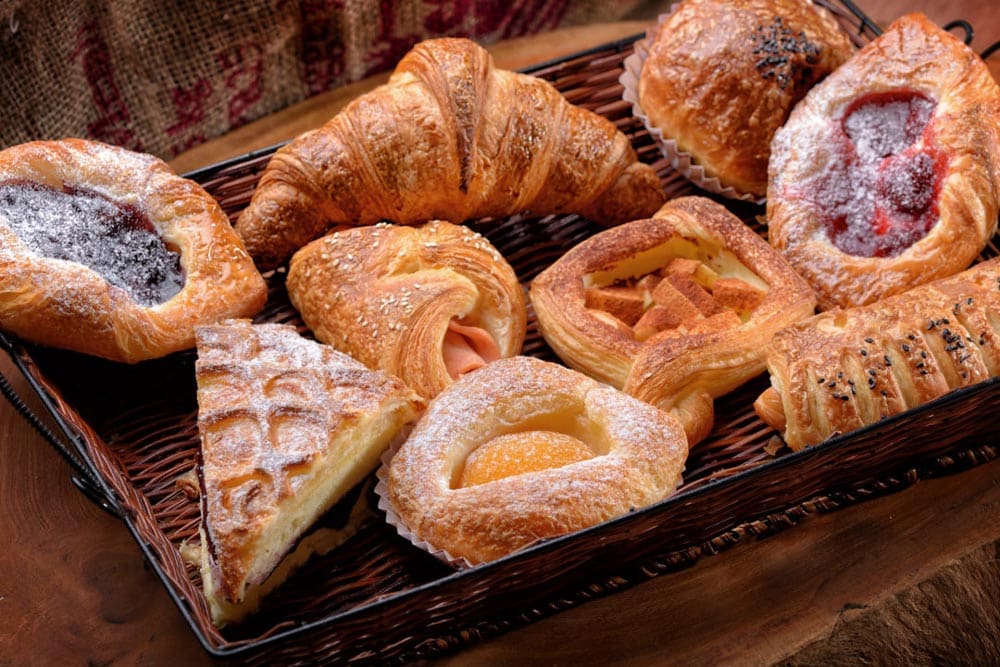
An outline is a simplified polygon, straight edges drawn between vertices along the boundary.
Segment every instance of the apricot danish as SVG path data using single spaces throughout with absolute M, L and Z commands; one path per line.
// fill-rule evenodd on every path
M 816 289 L 821 309 L 868 304 L 921 283 L 962 271 L 976 258 L 996 229 L 1000 196 L 1000 88 L 977 53 L 920 14 L 903 16 L 809 93 L 778 132 L 772 145 L 767 202 L 770 241 Z
M 0 151 L 0 327 L 30 341 L 130 363 L 162 356 L 194 345 L 194 326 L 254 314 L 264 305 L 267 287 L 218 204 L 197 184 L 174 174 L 164 162 L 154 157 L 87 140 L 69 139 L 25 143 Z
M 713 421 L 712 399 L 731 391 L 763 370 L 763 348 L 776 330 L 813 313 L 815 298 L 808 286 L 767 243 L 724 207 L 703 197 L 686 197 L 668 202 L 652 219 L 637 221 L 604 231 L 578 244 L 533 280 L 530 293 L 542 336 L 567 365 L 665 410 L 674 410 L 683 424 L 692 445 L 710 432 Z
M 476 564 L 494 560 L 542 540 L 579 530 L 651 504 L 668 496 L 678 485 L 688 450 L 682 427 L 674 418 L 640 401 L 564 367 L 530 357 L 520 356 L 500 360 L 461 378 L 432 400 L 424 417 L 389 462 L 384 501 L 414 540 L 452 559 Z

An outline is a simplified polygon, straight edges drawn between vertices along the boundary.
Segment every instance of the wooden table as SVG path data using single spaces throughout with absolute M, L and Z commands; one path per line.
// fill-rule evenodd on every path
M 478 644 L 442 661 L 451 664 L 680 664 L 854 664 L 864 661 L 889 664 L 998 663 L 1000 652 L 1000 460 L 959 474 L 922 482 L 903 491 L 829 514 L 811 517 L 798 526 L 763 540 L 746 542 L 683 571 L 661 577 Z M 5 402 L 0 402 L 0 542 L 0 664 L 212 664 L 149 569 L 123 525 L 94 507 L 69 481 L 70 470 Z M 326 119 L 347 100 L 375 83 L 368 81 L 325 94 L 177 157 L 173 166 L 182 171 L 285 139 Z M 498 45 L 492 49 L 501 66 L 516 68 L 642 31 L 645 22 L 586 26 Z M 909 9 L 921 9 L 940 24 L 962 17 L 978 28 L 974 46 L 981 49 L 1000 34 L 1000 16 L 992 0 L 957 0 L 947 3 L 895 0 L 860 2 L 880 25 Z M 29 392 L 4 355 L 0 369 L 25 396 Z M 999 55 L 990 61 L 995 77 L 1000 71 Z

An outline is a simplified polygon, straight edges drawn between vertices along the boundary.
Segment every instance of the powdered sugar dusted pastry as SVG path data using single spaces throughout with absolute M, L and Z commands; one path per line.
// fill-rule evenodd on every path
M 772 148 L 767 206 L 770 240 L 817 290 L 821 308 L 867 304 L 910 287 L 963 270 L 974 260 L 996 228 L 1000 171 L 1000 88 L 976 53 L 922 15 L 905 15 L 808 94 L 776 136 Z
M 662 500 L 678 486 L 688 448 L 681 426 L 669 415 L 567 368 L 529 357 L 515 357 L 498 361 L 459 379 L 431 402 L 427 413 L 389 463 L 387 493 L 391 508 L 414 537 L 451 556 L 475 564 L 494 560 L 540 540 L 582 529 Z
M 546 343 L 570 366 L 680 417 L 692 445 L 707 435 L 713 425 L 713 400 L 764 371 L 763 350 L 774 331 L 812 314 L 816 300 L 808 286 L 766 242 L 720 204 L 699 196 L 669 201 L 652 219 L 633 222 L 599 233 L 570 250 L 532 281 L 530 296 Z
M 290 264 L 287 287 L 292 302 L 316 337 L 370 366 L 397 375 L 426 399 L 434 396 L 457 377 L 498 358 L 519 354 L 527 328 L 524 292 L 511 267 L 485 238 L 465 227 L 437 220 L 417 227 L 380 225 L 337 231 L 297 251 Z
M 299 335 L 292 326 L 276 324 L 255 325 L 243 320 L 198 328 L 197 390 L 201 444 L 199 475 L 201 498 L 201 577 L 215 624 L 235 623 L 257 607 L 261 597 L 278 585 L 289 572 L 281 562 L 315 521 L 376 467 L 381 452 L 416 419 L 424 403 L 398 379 L 368 369 L 348 356 Z
M 957 275 L 926 284 L 866 306 L 826 312 L 796 324 L 776 334 L 766 354 L 772 384 L 753 405 L 760 418 L 781 432 L 788 446 L 795 450 L 822 442 L 834 434 L 845 433 L 922 404 L 948 392 L 1000 374 L 1000 259 L 991 259 Z
M 197 184 L 176 175 L 158 158 L 90 141 L 70 139 L 23 144 L 0 151 L 0 326 L 29 341 L 132 363 L 194 346 L 194 326 L 231 317 L 254 315 L 264 304 L 267 288 L 219 205 Z
M 706 170 L 706 174 L 741 193 L 762 197 L 766 191 L 769 148 L 772 137 L 807 90 L 850 57 L 852 45 L 831 14 L 807 0 L 683 0 L 656 29 L 638 79 L 638 104 L 649 123 Z

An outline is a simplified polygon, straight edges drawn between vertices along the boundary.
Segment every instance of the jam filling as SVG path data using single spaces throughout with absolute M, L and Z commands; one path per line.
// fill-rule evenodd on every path
M 811 198 L 822 213 L 822 222 L 832 243 L 846 254 L 868 257 L 890 257 L 898 255 L 926 235 L 938 220 L 938 201 L 948 158 L 935 144 L 930 120 L 936 103 L 922 94 L 912 91 L 892 91 L 861 96 L 849 106 L 835 132 L 837 163 L 814 188 Z
M 118 203 L 98 192 L 66 184 L 61 191 L 31 181 L 11 180 L 0 183 L 0 214 L 19 239 L 32 251 L 41 256 L 80 263 L 94 270 L 110 284 L 122 289 L 141 305 L 148 306 L 164 302 L 179 292 L 185 283 L 179 254 L 167 248 L 147 217 L 137 207 Z

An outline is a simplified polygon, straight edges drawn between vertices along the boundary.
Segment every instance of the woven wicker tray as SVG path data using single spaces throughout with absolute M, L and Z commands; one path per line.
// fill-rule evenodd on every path
M 774 449 L 776 434 L 757 418 L 749 406 L 766 384 L 764 376 L 716 403 L 716 427 L 709 438 L 692 449 L 681 488 L 665 502 L 576 534 L 549 541 L 493 563 L 456 573 L 400 538 L 375 509 L 359 533 L 326 557 L 315 558 L 265 601 L 262 611 L 241 627 L 219 631 L 211 623 L 197 571 L 183 562 L 178 547 L 198 532 L 198 504 L 180 490 L 175 481 L 194 466 L 198 449 L 193 350 L 130 367 L 80 355 L 27 345 L 0 335 L 0 340 L 53 417 L 62 435 L 52 433 L 14 397 L 15 406 L 60 450 L 76 471 L 74 482 L 107 510 L 120 516 L 203 646 L 212 655 L 270 664 L 340 660 L 401 660 L 441 653 L 683 566 L 754 535 L 764 535 L 794 524 L 803 517 L 906 486 L 920 478 L 962 469 L 996 457 L 997 449 L 988 416 L 1000 397 L 1000 381 L 990 381 L 955 392 L 923 407 L 797 453 Z M 671 170 L 621 97 L 620 68 L 638 36 L 528 70 L 554 83 L 570 101 L 608 117 L 631 139 L 641 159 L 654 165 L 669 197 L 701 193 Z M 469 222 L 498 246 L 525 284 L 563 252 L 599 229 L 574 215 Z M 189 174 L 215 196 L 233 220 L 247 203 L 272 148 Z M 258 321 L 291 323 L 305 329 L 285 294 L 283 268 L 269 275 L 270 299 Z M 860 44 L 871 38 L 878 29 L 848 2 L 825 2 Z M 531 311 L 524 353 L 557 361 L 538 333 Z M 738 216 L 760 231 L 760 206 L 723 200 Z M 982 256 L 998 255 L 995 238 Z

